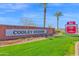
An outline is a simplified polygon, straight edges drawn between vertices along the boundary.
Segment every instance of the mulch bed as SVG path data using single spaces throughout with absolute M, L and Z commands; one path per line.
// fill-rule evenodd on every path
M 24 43 L 35 41 L 41 40 L 45 38 L 44 37 L 41 37 L 37 38 L 24 38 L 13 40 L 1 41 L 0 42 L 0 47 L 7 46 L 8 45 L 12 45 Z

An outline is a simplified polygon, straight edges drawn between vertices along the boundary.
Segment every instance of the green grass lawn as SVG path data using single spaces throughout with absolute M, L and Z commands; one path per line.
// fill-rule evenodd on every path
M 0 56 L 67 56 L 65 55 L 69 56 L 73 56 L 75 53 L 74 48 L 75 50 L 74 45 L 75 47 L 75 42 L 79 41 L 78 40 L 78 37 L 74 37 L 65 35 L 66 36 L 52 37 L 48 38 L 45 40 L 38 41 L 34 42 L 27 43 L 15 45 L 12 46 L 0 47 Z

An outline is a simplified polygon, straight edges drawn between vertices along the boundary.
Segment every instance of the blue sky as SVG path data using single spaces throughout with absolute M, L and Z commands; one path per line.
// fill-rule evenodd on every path
M 42 28 L 43 24 L 43 14 L 44 16 L 43 9 L 43 4 L 39 4 L 25 3 L 15 3 L 17 4 L 13 3 L 15 4 L 11 3 L 0 3 L 0 24 L 15 25 L 23 25 L 22 21 L 22 17 L 23 19 L 24 17 L 30 20 L 38 26 L 41 26 Z M 76 21 L 77 24 L 79 24 L 79 20 L 78 22 L 79 18 L 79 4 L 75 3 L 71 4 L 73 3 L 68 4 L 68 3 L 63 4 L 65 3 L 56 3 L 50 4 L 51 3 L 47 4 L 47 15 L 46 22 L 46 26 L 47 28 L 50 24 L 52 27 L 56 27 L 56 16 L 55 18 L 54 13 L 57 11 L 61 11 L 63 15 L 63 16 L 60 17 L 59 26 L 60 28 L 64 28 L 66 23 L 68 22 L 66 21 Z

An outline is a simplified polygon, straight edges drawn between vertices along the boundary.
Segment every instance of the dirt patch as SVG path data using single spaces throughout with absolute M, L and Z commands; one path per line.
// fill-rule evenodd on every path
M 0 41 L 0 47 L 2 47 L 6 46 L 19 44 L 31 42 L 35 41 L 44 40 L 46 38 L 42 37 L 38 37 L 40 38 L 24 38 L 13 40 L 4 41 Z

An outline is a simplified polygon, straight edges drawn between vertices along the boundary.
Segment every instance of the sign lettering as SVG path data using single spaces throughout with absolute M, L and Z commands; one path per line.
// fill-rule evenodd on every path
M 46 34 L 47 32 L 47 30 L 43 29 L 6 29 L 5 33 L 6 31 L 6 36 L 18 36 L 23 35 L 36 34 Z

